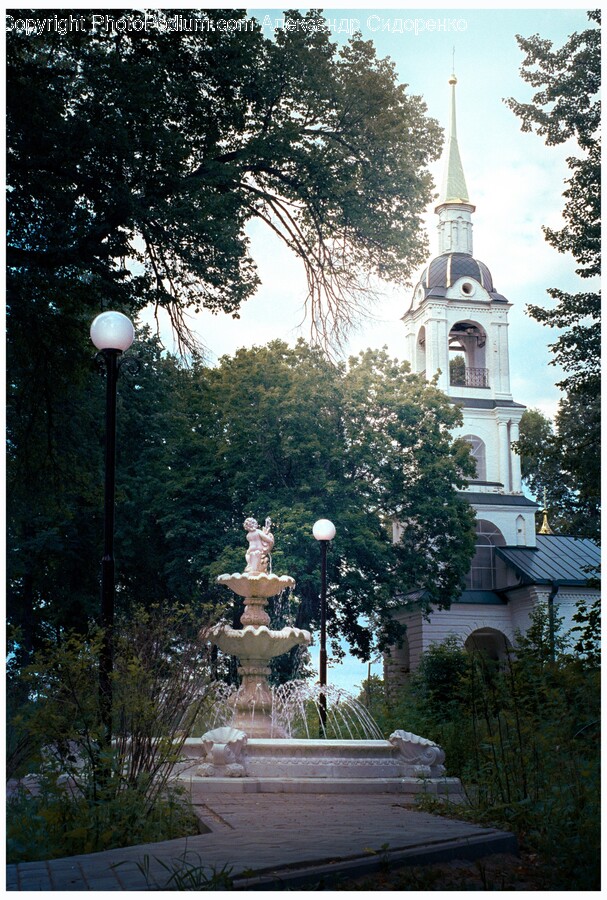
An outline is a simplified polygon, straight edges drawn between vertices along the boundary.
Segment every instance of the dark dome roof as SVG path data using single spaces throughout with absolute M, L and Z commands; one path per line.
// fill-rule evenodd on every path
M 425 289 L 440 288 L 445 289 L 451 287 L 460 277 L 469 276 L 481 284 L 490 294 L 494 293 L 494 288 L 491 273 L 485 264 L 475 259 L 469 253 L 444 253 L 432 260 L 421 276 L 420 281 Z

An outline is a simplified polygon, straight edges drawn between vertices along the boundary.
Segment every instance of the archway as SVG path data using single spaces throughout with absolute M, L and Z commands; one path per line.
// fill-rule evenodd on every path
M 496 662 L 500 662 L 507 658 L 508 653 L 512 648 L 512 644 L 504 633 L 496 629 L 489 627 L 482 627 L 472 632 L 468 637 L 464 643 L 464 648 L 469 652 L 480 652 L 490 659 Z
M 454 324 L 449 332 L 450 384 L 454 386 L 479 387 L 485 388 L 489 387 L 488 372 L 486 365 L 486 345 L 487 337 L 483 328 L 477 323 L 466 320 Z

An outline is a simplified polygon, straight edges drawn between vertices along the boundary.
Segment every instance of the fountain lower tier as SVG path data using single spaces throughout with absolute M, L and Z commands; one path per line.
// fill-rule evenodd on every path
M 188 782 L 201 793 L 228 792 L 390 792 L 413 795 L 421 792 L 457 796 L 461 794 L 460 779 L 444 777 L 444 752 L 432 742 L 407 732 L 394 732 L 388 740 L 255 739 L 232 727 L 224 727 L 207 733 L 200 739 L 187 739 L 179 774 L 181 779 Z
M 237 672 L 243 678 L 239 689 L 229 701 L 234 710 L 233 727 L 243 729 L 251 738 L 274 737 L 286 737 L 286 732 L 279 730 L 272 720 L 272 697 L 269 685 L 270 669 L 268 665 L 270 659 L 288 652 L 297 645 L 308 645 L 312 640 L 308 631 L 288 626 L 280 630 L 271 630 L 265 625 L 248 625 L 238 630 L 220 624 L 207 632 L 207 637 L 223 651 L 238 658 L 240 662 Z

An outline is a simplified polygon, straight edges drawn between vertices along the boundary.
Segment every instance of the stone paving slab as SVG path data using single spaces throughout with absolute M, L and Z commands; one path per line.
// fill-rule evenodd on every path
M 7 890 L 81 890 L 147 890 L 155 884 L 162 888 L 169 876 L 159 860 L 170 866 L 186 853 L 190 863 L 220 870 L 228 866 L 236 889 L 279 889 L 283 887 L 298 887 L 349 872 L 361 874 L 388 862 L 397 866 L 457 858 L 475 858 L 497 852 L 516 852 L 516 838 L 507 833 L 417 811 L 396 795 L 292 794 L 211 794 L 205 802 L 195 797 L 197 813 L 208 832 L 193 837 L 44 862 L 34 862 L 8 866 Z M 151 878 L 148 882 L 140 867 L 147 863 Z

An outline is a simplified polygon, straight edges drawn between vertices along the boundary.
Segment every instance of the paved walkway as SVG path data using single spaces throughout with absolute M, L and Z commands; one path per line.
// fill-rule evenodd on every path
M 383 864 L 417 864 L 449 859 L 470 859 L 496 852 L 516 852 L 516 839 L 507 833 L 413 810 L 408 799 L 389 794 L 344 795 L 328 794 L 216 794 L 196 803 L 202 826 L 209 830 L 194 837 L 43 862 L 32 862 L 8 866 L 7 891 L 106 891 L 167 889 L 174 862 L 185 855 L 193 867 L 203 865 L 207 872 L 230 868 L 234 889 L 315 889 L 339 875 L 368 873 Z

